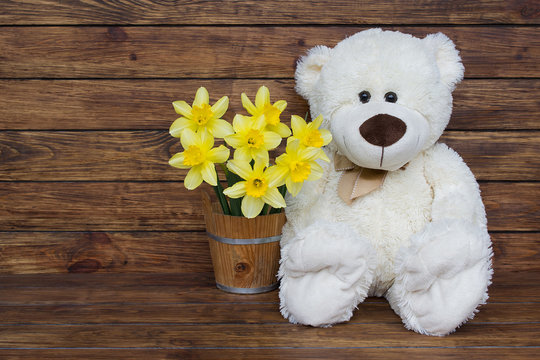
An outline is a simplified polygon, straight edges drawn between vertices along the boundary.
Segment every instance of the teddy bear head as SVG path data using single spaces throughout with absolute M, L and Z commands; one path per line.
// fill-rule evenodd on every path
M 418 153 L 432 146 L 442 134 L 450 118 L 452 107 L 452 92 L 463 77 L 464 70 L 459 54 L 451 40 L 442 33 L 432 34 L 422 39 L 398 32 L 373 29 L 363 31 L 345 39 L 332 48 L 320 46 L 311 49 L 298 63 L 295 76 L 297 90 L 309 103 L 313 116 L 323 114 L 323 126 L 330 130 L 334 140 L 331 146 L 359 166 L 392 171 L 398 169 L 415 157 Z

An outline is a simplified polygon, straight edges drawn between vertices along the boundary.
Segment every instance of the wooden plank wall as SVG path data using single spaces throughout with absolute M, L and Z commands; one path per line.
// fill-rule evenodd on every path
M 294 91 L 293 75 L 296 59 L 317 43 L 332 46 L 346 36 L 376 24 L 421 36 L 441 30 L 453 39 L 460 49 L 466 69 L 465 79 L 455 92 L 455 111 L 443 139 L 465 158 L 480 182 L 496 249 L 511 248 L 509 252 L 498 254 L 496 264 L 512 264 L 514 259 L 503 258 L 515 253 L 511 240 L 521 231 L 529 249 L 537 249 L 540 140 L 540 38 L 538 30 L 538 7 L 531 1 L 457 3 L 440 1 L 394 7 L 392 2 L 359 3 L 343 1 L 298 2 L 294 1 L 261 2 L 251 1 L 199 2 L 116 2 L 87 1 L 74 4 L 49 0 L 35 1 L 3 1 L 1 14 L 0 113 L 0 246 L 4 255 L 0 268 L 3 273 L 37 273 L 91 271 L 77 263 L 94 264 L 93 271 L 134 272 L 209 271 L 208 258 L 201 232 L 204 228 L 197 193 L 185 191 L 181 182 L 186 173 L 167 166 L 167 158 L 179 149 L 178 142 L 166 132 L 175 115 L 169 103 L 178 99 L 192 99 L 196 87 L 206 85 L 214 100 L 226 94 L 232 98 L 228 119 L 242 110 L 238 95 L 243 91 L 253 94 L 260 85 L 267 84 L 274 99 L 285 98 L 290 102 L 286 113 L 305 114 L 307 105 Z M 521 271 L 531 264 L 517 263 L 512 270 Z M 195 266 L 187 266 L 184 259 L 188 257 Z
M 209 312 L 216 322 L 231 310 L 212 305 L 237 298 L 217 297 L 199 286 L 211 268 L 198 193 L 186 191 L 181 183 L 186 173 L 167 166 L 167 159 L 180 148 L 176 139 L 169 137 L 168 128 L 175 116 L 170 102 L 180 99 L 191 100 L 197 87 L 206 85 L 213 101 L 226 94 L 232 99 L 226 119 L 231 120 L 235 111 L 241 112 L 240 92 L 254 93 L 263 83 L 269 87 L 273 99 L 288 99 L 287 114 L 305 114 L 308 106 L 294 91 L 293 77 L 296 60 L 315 44 L 334 45 L 346 36 L 376 26 L 423 36 L 440 30 L 452 38 L 461 52 L 466 70 L 465 79 L 456 89 L 453 117 L 442 139 L 461 154 L 480 182 L 495 250 L 495 312 L 483 319 L 496 324 L 506 319 L 531 320 L 521 312 L 537 309 L 538 296 L 540 209 L 540 7 L 536 0 L 482 1 L 417 1 L 413 2 L 324 0 L 318 1 L 277 0 L 174 1 L 130 0 L 110 1 L 3 0 L 0 4 L 0 230 L 0 302 L 13 307 L 4 309 L 5 323 L 39 323 L 46 305 L 69 303 L 77 308 L 54 307 L 59 324 L 80 313 L 82 323 L 90 323 L 96 311 L 103 322 L 131 321 L 126 307 L 106 305 L 111 296 L 123 296 L 118 302 L 142 301 L 147 290 L 119 287 L 129 274 L 131 281 L 156 284 L 156 302 L 198 302 L 191 290 L 197 288 L 207 306 L 181 305 L 186 324 Z M 122 348 L 136 343 L 143 348 L 131 354 L 144 359 L 172 354 L 155 350 L 172 344 L 174 339 L 184 339 L 174 346 L 213 347 L 215 343 L 205 341 L 201 334 L 216 331 L 224 336 L 222 346 L 236 346 L 244 328 L 233 325 L 222 328 L 192 328 L 189 324 L 168 327 L 162 335 L 172 342 L 164 344 L 157 327 L 119 327 L 89 326 L 75 336 L 69 326 L 48 327 L 49 337 L 33 338 L 36 325 L 27 325 L 25 334 L 13 336 L 14 327 L 0 327 L 7 345 L 33 348 L 36 341 L 44 347 L 59 348 L 47 356 L 86 357 L 89 350 L 61 350 L 73 347 L 89 347 L 82 339 L 89 334 L 97 334 L 92 347 Z M 516 336 L 525 330 L 538 334 L 538 324 L 512 325 L 504 324 L 481 328 L 482 338 L 449 338 L 438 344 L 427 338 L 415 338 L 424 349 L 408 349 L 412 357 L 447 355 L 447 346 L 483 346 L 503 332 L 508 335 L 500 346 L 535 345 Z M 274 295 L 263 295 L 258 306 L 248 305 L 234 307 L 239 322 L 251 322 L 255 313 L 263 322 L 281 322 Z M 269 336 L 266 346 L 287 347 L 287 328 L 265 325 L 251 330 L 256 335 Z M 384 318 L 377 324 L 353 324 L 370 339 L 389 333 L 389 346 L 400 341 Z M 505 349 L 471 350 L 479 357 L 514 354 L 534 356 L 534 348 Z M 58 294 L 46 286 L 79 286 L 84 283 L 100 292 Z M 142 314 L 149 323 L 167 321 L 160 304 L 148 307 Z M 192 278 L 180 295 L 166 273 L 189 274 Z M 43 282 L 42 302 L 25 289 L 34 281 Z M 307 333 L 304 343 L 308 348 L 321 346 L 319 333 Z M 320 354 L 319 350 L 283 351 L 292 358 Z M 205 352 L 205 357 L 233 356 L 232 351 Z M 22 358 L 43 357 L 39 351 L 16 354 Z M 46 274 L 69 274 L 58 284 Z M 93 349 L 97 358 L 110 356 L 110 350 Z M 80 307 L 98 303 L 86 318 Z M 367 341 L 362 355 L 378 354 Z M 345 357 L 358 355 L 352 348 L 337 351 Z M 388 349 L 384 351 L 399 359 L 403 349 Z M 345 340 L 335 345 L 349 348 L 361 345 Z M 253 356 L 248 349 L 233 354 L 237 357 Z M 260 346 L 252 337 L 244 343 L 245 347 Z M 524 287 L 515 287 L 516 279 L 523 279 Z M 169 315 L 180 310 L 170 304 Z M 335 339 L 349 336 L 339 330 Z M 78 278 L 82 273 L 93 273 L 92 277 Z M 514 307 L 501 306 L 505 302 L 516 303 Z M 181 349 L 173 355 L 188 356 Z M 379 303 L 370 308 L 376 315 Z M 120 341 L 127 333 L 132 340 Z

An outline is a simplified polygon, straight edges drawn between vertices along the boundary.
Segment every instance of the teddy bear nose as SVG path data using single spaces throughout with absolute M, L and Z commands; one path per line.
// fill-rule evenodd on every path
M 385 147 L 393 144 L 403 137 L 406 131 L 407 126 L 401 119 L 387 114 L 378 114 L 368 119 L 360 126 L 359 130 L 362 137 L 371 144 Z

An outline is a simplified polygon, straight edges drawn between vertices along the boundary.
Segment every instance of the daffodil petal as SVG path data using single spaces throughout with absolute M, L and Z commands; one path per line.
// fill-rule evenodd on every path
M 299 141 L 299 139 L 293 135 L 287 138 L 287 145 L 294 141 Z
M 298 137 L 305 129 L 308 126 L 302 117 L 296 115 L 292 115 L 291 118 L 291 127 L 294 135 Z
M 318 164 L 314 162 L 312 162 L 311 164 L 310 162 L 311 172 L 307 179 L 308 181 L 312 181 L 317 180 L 321 178 L 324 172 L 323 168 Z
M 226 162 L 229 157 L 230 153 L 230 150 L 226 147 L 222 145 L 219 146 L 219 147 L 211 149 L 206 155 L 207 159 L 214 163 L 222 163 Z
M 201 146 L 205 149 L 210 150 L 214 145 L 214 138 L 207 129 L 203 129 L 202 131 L 197 134 L 200 134 L 200 140 Z
M 238 198 L 244 196 L 246 193 L 246 181 L 240 181 L 232 186 L 225 189 L 224 189 L 223 193 L 227 196 L 231 198 Z
M 220 118 L 224 115 L 228 108 L 229 102 L 229 98 L 226 96 L 224 96 L 218 100 L 211 108 L 211 110 L 213 114 L 216 119 Z
M 267 128 L 269 130 L 275 132 L 281 136 L 283 138 L 289 137 L 291 135 L 291 131 L 288 126 L 284 123 L 279 123 L 276 125 L 268 125 Z
M 184 181 L 184 185 L 188 190 L 192 190 L 196 188 L 202 183 L 203 179 L 200 169 L 199 169 L 195 167 L 190 169 Z
M 323 149 L 319 149 L 320 151 L 319 156 L 318 154 L 318 159 L 322 159 L 323 161 L 330 162 L 330 160 Z
M 180 117 L 173 122 L 170 127 L 169 132 L 171 136 L 179 138 L 184 129 L 189 128 L 194 131 L 195 131 L 197 127 L 196 123 L 191 120 L 184 117 Z
M 277 157 L 275 161 L 277 165 L 281 165 L 286 166 L 285 163 L 286 165 L 289 161 L 290 155 L 286 153 L 283 154 Z
M 188 166 L 184 165 L 184 154 L 183 152 L 181 153 L 177 153 L 172 156 L 169 160 L 169 165 L 173 166 L 174 167 L 183 169 L 190 168 L 190 166 Z
M 193 104 L 193 106 L 200 106 L 203 104 L 208 104 L 209 102 L 209 95 L 207 90 L 205 87 L 201 87 L 197 90 Z
M 237 160 L 249 162 L 253 159 L 253 157 L 249 148 L 245 146 L 243 147 L 239 147 L 234 153 L 234 160 Z
M 257 216 L 261 211 L 264 205 L 264 201 L 260 198 L 257 198 L 247 195 L 242 199 L 241 208 L 243 215 L 248 218 L 253 218 Z
M 267 151 L 275 148 L 280 145 L 282 137 L 278 134 L 274 132 L 270 131 L 266 131 L 263 133 L 264 143 L 264 145 Z
M 242 93 L 241 96 L 242 104 L 243 106 L 250 115 L 254 115 L 257 111 L 256 107 L 253 104 L 245 93 Z
M 269 162 L 269 156 L 268 151 L 262 148 L 258 149 L 253 149 L 252 147 L 251 152 L 251 156 L 256 162 L 258 161 L 262 163 L 266 166 L 268 166 Z
M 272 187 L 271 189 L 270 187 L 262 197 L 263 201 L 268 204 L 274 208 L 281 208 L 286 207 L 286 204 L 284 199 L 276 187 Z
M 281 112 L 282 112 L 286 109 L 287 105 L 287 102 L 284 100 L 278 100 L 280 101 L 276 101 L 273 105 L 275 107 Z
M 226 143 L 236 149 L 237 148 L 239 148 L 245 145 L 245 142 L 243 137 L 239 134 L 233 134 L 231 135 L 225 136 L 224 139 Z
M 300 141 L 296 139 L 293 141 L 288 142 L 287 146 L 286 147 L 286 153 L 290 154 L 298 152 L 298 149 L 300 145 Z
M 227 168 L 234 173 L 238 175 L 242 178 L 244 179 L 248 179 L 251 175 L 253 172 L 253 170 L 250 165 L 248 161 L 236 160 L 237 159 L 233 160 L 230 160 L 227 164 Z
M 231 124 L 225 120 L 220 119 L 216 119 L 211 122 L 210 126 L 207 125 L 208 128 L 215 137 L 219 138 L 223 138 L 226 136 L 233 134 L 234 132 L 233 128 Z
M 233 125 L 232 125 L 235 132 L 240 133 L 246 132 L 250 129 L 252 124 L 252 120 L 248 117 L 237 114 L 234 118 L 233 121 Z
M 183 147 L 185 149 L 189 148 L 189 146 L 194 145 L 200 145 L 200 136 L 199 136 L 192 130 L 188 128 L 184 129 L 184 130 L 181 135 L 181 139 L 180 140 Z
M 332 141 L 332 137 L 331 132 L 325 129 L 322 129 L 318 131 L 320 131 L 321 137 L 323 140 L 323 145 L 327 145 Z
M 313 119 L 311 123 L 314 129 L 318 129 L 321 125 L 323 120 L 323 116 L 321 115 L 320 115 Z
M 174 109 L 176 113 L 186 117 L 191 118 L 192 116 L 192 110 L 191 106 L 184 101 L 174 101 L 172 104 Z
M 270 187 L 274 187 L 283 185 L 287 176 L 289 172 L 289 168 L 286 166 L 275 165 L 270 167 L 264 172 L 268 181 L 268 186 Z
M 291 178 L 289 176 L 286 180 L 286 185 L 287 189 L 292 196 L 297 196 L 301 189 L 303 184 L 303 182 L 293 182 Z
M 267 126 L 264 113 L 258 117 L 256 118 L 251 118 L 253 119 L 251 123 L 249 124 L 251 128 L 261 131 L 262 130 Z
M 217 176 L 214 164 L 210 161 L 206 161 L 202 164 L 197 166 L 200 166 L 200 172 L 204 181 L 209 184 L 213 186 L 217 186 Z
M 266 86 L 262 86 L 258 89 L 255 100 L 255 105 L 257 108 L 261 108 L 270 103 L 270 94 L 268 89 Z
M 299 149 L 299 154 L 300 158 L 305 159 L 303 160 L 311 161 L 316 159 L 320 157 L 320 148 L 311 147 L 307 147 L 300 150 Z
M 253 167 L 253 172 L 255 176 L 262 176 L 262 175 L 267 164 L 262 161 L 255 160 Z

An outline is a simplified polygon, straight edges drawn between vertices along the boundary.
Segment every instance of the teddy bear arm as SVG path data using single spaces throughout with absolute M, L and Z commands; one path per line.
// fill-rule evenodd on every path
M 431 187 L 433 198 L 431 216 L 431 221 L 438 221 L 450 219 L 460 219 L 471 222 L 485 229 L 487 222 L 485 214 L 485 209 L 481 199 L 479 186 L 472 172 L 459 155 L 453 150 L 444 144 L 438 143 L 433 148 L 426 152 L 425 174 L 426 180 Z
M 461 324 L 473 317 L 478 305 L 485 303 L 487 299 L 487 290 L 492 275 L 491 264 L 492 253 L 490 240 L 486 225 L 485 211 L 481 200 L 479 188 L 474 176 L 458 154 L 443 144 L 438 144 L 426 153 L 425 176 L 433 191 L 432 219 L 423 230 L 413 235 L 410 241 L 410 246 L 402 248 L 396 258 L 396 279 L 387 296 L 392 306 L 401 316 L 407 327 L 421 333 L 433 335 L 444 335 L 453 331 Z

